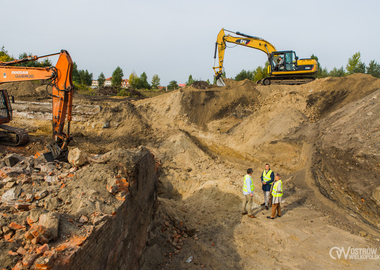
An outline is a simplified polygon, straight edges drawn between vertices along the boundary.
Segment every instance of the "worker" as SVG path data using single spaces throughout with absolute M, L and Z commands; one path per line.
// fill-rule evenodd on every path
M 244 177 L 243 192 L 244 196 L 242 208 L 242 215 L 244 215 L 248 214 L 248 217 L 252 218 L 256 218 L 257 217 L 252 214 L 252 211 L 253 193 L 254 187 L 253 182 L 251 177 L 253 172 L 252 168 L 249 168 L 247 169 L 247 173 Z M 247 203 L 248 205 L 248 212 L 247 209 Z
M 271 171 L 270 166 L 267 162 L 267 164 L 265 164 L 265 169 L 262 174 L 261 176 L 262 188 L 264 195 L 264 203 L 260 205 L 265 207 L 267 211 L 269 208 L 268 206 L 269 202 L 269 198 L 271 186 L 273 184 L 274 180 L 274 174 L 272 170 Z
M 283 69 L 284 67 L 284 62 L 282 57 L 280 56 L 277 61 L 277 63 L 275 69 L 276 70 L 278 71 Z
M 267 216 L 267 218 L 272 219 L 274 219 L 276 216 L 276 210 L 277 212 L 277 217 L 281 217 L 281 209 L 280 204 L 282 200 L 283 192 L 283 187 L 281 179 L 281 175 L 278 173 L 276 173 L 275 176 L 275 182 L 272 186 L 271 193 L 273 198 L 272 199 L 272 211 L 271 216 Z

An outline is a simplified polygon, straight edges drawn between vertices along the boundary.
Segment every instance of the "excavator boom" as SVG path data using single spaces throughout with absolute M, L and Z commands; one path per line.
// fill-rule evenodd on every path
M 217 40 L 215 46 L 215 50 L 214 59 L 216 59 L 216 54 L 218 54 L 218 60 L 219 65 L 214 67 L 213 67 L 215 74 L 216 79 L 220 83 L 224 82 L 219 78 L 221 78 L 223 70 L 224 52 L 225 54 L 226 44 L 227 42 L 259 50 L 267 54 L 268 55 L 277 49 L 269 42 L 261 38 L 248 35 L 238 32 L 233 32 L 222 28 L 217 37 Z M 232 33 L 241 36 L 239 37 L 224 34 L 226 32 Z

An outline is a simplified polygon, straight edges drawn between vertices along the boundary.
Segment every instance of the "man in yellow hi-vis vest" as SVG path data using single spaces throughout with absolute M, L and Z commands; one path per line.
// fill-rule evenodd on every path
M 265 164 L 265 169 L 262 174 L 261 176 L 262 188 L 264 195 L 264 203 L 260 205 L 265 207 L 267 211 L 269 209 L 268 205 L 269 201 L 269 196 L 271 187 L 274 181 L 274 174 L 272 170 L 271 171 L 270 166 L 267 162 L 267 164 Z
M 252 168 L 248 168 L 247 171 L 247 175 L 244 176 L 243 192 L 244 196 L 242 208 L 242 213 L 243 215 L 248 214 L 248 217 L 252 218 L 256 218 L 257 217 L 252 214 L 252 211 L 253 193 L 254 187 L 253 182 L 251 177 L 253 172 Z M 248 205 L 248 212 L 247 209 L 247 203 Z
M 266 218 L 274 219 L 276 215 L 276 209 L 277 211 L 277 217 L 281 217 L 281 211 L 280 204 L 282 200 L 283 192 L 283 187 L 281 179 L 281 175 L 278 173 L 276 173 L 275 176 L 275 181 L 273 185 L 272 184 L 271 193 L 273 198 L 272 199 L 272 211 L 271 216 L 269 216 Z

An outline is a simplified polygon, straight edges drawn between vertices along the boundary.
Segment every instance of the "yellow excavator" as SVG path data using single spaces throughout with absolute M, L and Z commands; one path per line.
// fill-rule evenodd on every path
M 215 77 L 219 86 L 225 86 L 222 76 L 223 72 L 223 65 L 225 50 L 227 48 L 226 43 L 231 43 L 259 50 L 267 54 L 269 63 L 268 70 L 269 76 L 257 82 L 264 85 L 270 85 L 271 83 L 282 84 L 301 84 L 309 82 L 315 79 L 312 75 L 316 74 L 318 70 L 318 65 L 316 59 L 299 59 L 295 52 L 290 50 L 284 51 L 277 51 L 273 45 L 267 41 L 261 38 L 244 34 L 239 32 L 233 32 L 222 28 L 217 37 L 214 57 L 215 61 L 218 53 L 219 65 L 213 67 L 215 73 Z M 228 34 L 226 36 L 225 31 L 238 36 L 235 36 Z

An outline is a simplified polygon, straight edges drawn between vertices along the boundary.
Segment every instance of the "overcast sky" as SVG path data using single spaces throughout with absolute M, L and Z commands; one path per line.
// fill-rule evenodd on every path
M 346 66 L 348 58 L 356 52 L 361 51 L 362 61 L 368 64 L 371 59 L 380 62 L 380 16 L 380 0 L 317 0 L 259 1 L 221 0 L 215 1 L 197 0 L 189 1 L 169 0 L 125 1 L 69 0 L 63 1 L 41 0 L 0 0 L 1 6 L 0 26 L 0 44 L 12 55 L 17 58 L 20 53 L 25 52 L 41 55 L 57 52 L 61 49 L 67 49 L 80 69 L 86 69 L 93 74 L 96 80 L 101 71 L 109 78 L 117 66 L 122 67 L 126 79 L 133 70 L 139 75 L 145 71 L 149 81 L 155 73 L 161 78 L 161 85 L 167 85 L 172 79 L 182 84 L 186 82 L 190 74 L 196 79 L 208 80 L 213 78 L 214 52 L 216 37 L 221 28 L 236 31 L 263 38 L 276 46 L 277 50 L 294 50 L 300 58 L 307 58 L 314 54 L 318 57 L 322 66 L 330 70 L 334 67 Z M 233 77 L 243 69 L 251 70 L 266 62 L 266 55 L 260 51 L 239 46 L 226 50 L 224 65 L 227 77 Z

